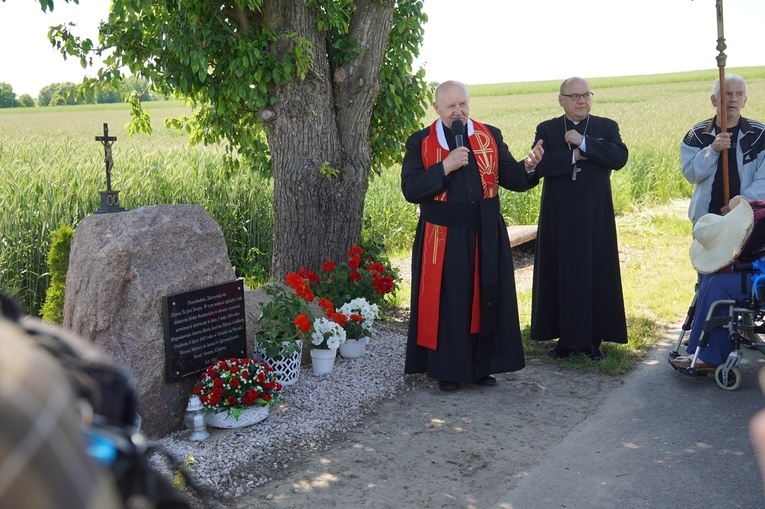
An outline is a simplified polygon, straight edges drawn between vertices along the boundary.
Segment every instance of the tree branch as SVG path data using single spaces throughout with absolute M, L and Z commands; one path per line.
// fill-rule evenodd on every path
M 369 146 L 369 129 L 373 107 L 380 89 L 380 71 L 385 54 L 386 46 L 392 25 L 394 0 L 358 0 L 350 21 L 349 36 L 357 42 L 359 50 L 351 60 L 333 70 L 333 86 L 340 130 L 341 142 L 349 153 L 359 153 L 352 147 Z M 362 161 L 361 167 L 369 167 L 369 161 Z

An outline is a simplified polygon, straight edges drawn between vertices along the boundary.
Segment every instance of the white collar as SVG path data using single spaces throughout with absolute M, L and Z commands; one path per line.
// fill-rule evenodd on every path
M 437 123 L 436 127 L 437 135 L 438 140 L 441 147 L 446 150 L 450 150 L 444 134 L 444 126 L 442 121 L 439 117 L 436 122 Z M 469 117 L 467 120 L 467 137 L 471 136 L 474 132 L 474 126 L 472 121 Z

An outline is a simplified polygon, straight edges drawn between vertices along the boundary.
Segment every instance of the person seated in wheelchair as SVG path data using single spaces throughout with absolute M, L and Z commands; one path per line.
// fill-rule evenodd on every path
M 700 274 L 696 297 L 696 309 L 685 356 L 678 356 L 669 361 L 675 368 L 684 369 L 690 367 L 703 331 L 709 310 L 716 301 L 728 299 L 741 303 L 752 295 L 752 272 L 732 270 L 735 264 L 755 261 L 765 256 L 765 221 L 760 220 L 765 216 L 765 202 L 759 201 L 748 202 L 742 196 L 735 196 L 729 202 L 730 212 L 723 216 L 709 213 L 699 218 L 693 229 L 693 243 L 690 249 L 691 264 Z M 708 343 L 700 348 L 694 367 L 701 371 L 714 371 L 717 366 L 724 363 L 734 348 L 727 327 L 718 327 L 707 331 Z M 716 315 L 726 316 L 730 313 L 727 305 L 717 309 Z

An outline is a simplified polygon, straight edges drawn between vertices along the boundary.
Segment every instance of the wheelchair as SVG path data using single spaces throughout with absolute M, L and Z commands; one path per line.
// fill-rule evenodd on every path
M 750 272 L 749 277 L 752 282 L 752 290 L 746 298 L 740 301 L 729 299 L 718 300 L 713 303 L 707 313 L 696 349 L 691 356 L 690 366 L 686 368 L 675 365 L 672 361 L 681 355 L 679 352 L 686 334 L 691 330 L 696 312 L 696 306 L 698 295 L 698 288 L 682 326 L 676 345 L 669 353 L 668 360 L 673 369 L 691 377 L 714 375 L 717 384 L 721 389 L 733 391 L 741 387 L 742 378 L 739 366 L 743 357 L 741 346 L 756 350 L 765 355 L 765 343 L 759 335 L 765 333 L 765 260 L 758 260 L 753 262 L 731 265 L 733 272 Z M 733 349 L 725 361 L 714 369 L 696 367 L 700 350 L 708 345 L 710 332 L 717 328 L 727 328 L 729 339 L 732 343 Z M 722 309 L 728 309 L 723 315 L 717 312 Z

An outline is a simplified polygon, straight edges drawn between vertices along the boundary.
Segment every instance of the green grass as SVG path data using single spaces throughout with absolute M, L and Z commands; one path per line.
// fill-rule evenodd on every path
M 593 363 L 582 354 L 560 361 L 553 361 L 545 356 L 549 343 L 528 340 L 528 327 L 524 333 L 524 345 L 529 362 L 560 362 L 564 365 L 590 371 L 599 371 L 611 374 L 619 374 L 631 369 L 662 336 L 667 324 L 683 319 L 692 299 L 697 275 L 690 263 L 688 253 L 691 241 L 691 224 L 686 215 L 688 202 L 684 200 L 673 200 L 667 204 L 651 207 L 619 217 L 617 223 L 624 295 L 629 339 L 627 345 L 604 343 L 603 348 L 607 358 L 599 363 Z M 519 307 L 521 314 L 521 323 L 528 324 L 530 319 L 531 295 L 530 291 L 519 295 Z
M 711 82 L 719 76 L 719 69 L 702 70 L 685 72 L 617 77 L 585 77 L 593 89 L 618 88 L 627 86 L 631 87 L 649 85 L 671 85 L 692 82 L 699 82 L 707 85 L 711 93 Z M 500 96 L 519 95 L 551 92 L 557 95 L 561 81 L 556 80 L 547 81 L 469 85 L 472 98 L 487 96 Z M 748 82 L 753 80 L 765 78 L 765 67 L 751 67 L 727 68 L 725 73 L 733 73 L 743 75 Z

